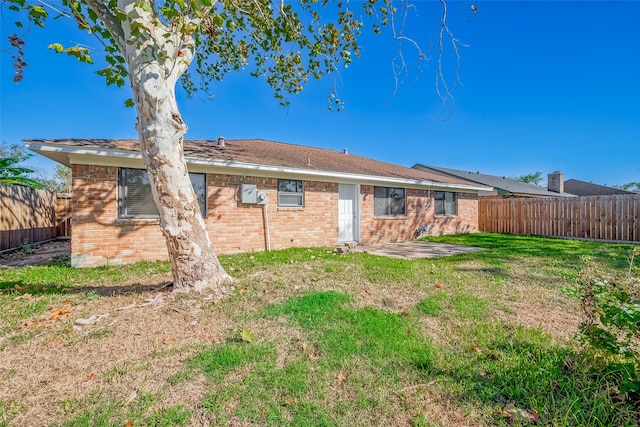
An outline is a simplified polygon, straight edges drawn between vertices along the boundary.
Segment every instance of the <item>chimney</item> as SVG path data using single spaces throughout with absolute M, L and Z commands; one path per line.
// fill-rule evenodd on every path
M 217 140 L 217 145 L 221 147 L 225 147 L 225 141 L 223 136 L 219 136 Z
M 563 173 L 559 171 L 556 171 L 548 175 L 548 190 L 559 193 L 564 193 L 564 177 Z

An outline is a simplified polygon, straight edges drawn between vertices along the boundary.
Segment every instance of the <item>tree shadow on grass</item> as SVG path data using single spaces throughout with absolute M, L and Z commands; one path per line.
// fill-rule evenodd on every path
M 28 293 L 34 296 L 62 294 L 81 294 L 90 292 L 104 296 L 134 294 L 171 290 L 172 279 L 168 263 L 156 262 L 143 262 L 135 264 L 116 266 L 107 266 L 84 269 L 71 268 L 67 263 L 52 263 L 47 265 L 13 268 L 0 268 L 0 295 L 10 293 L 21 294 Z
M 34 296 L 53 295 L 84 294 L 93 293 L 102 296 L 115 296 L 162 292 L 164 293 L 172 291 L 173 283 L 170 281 L 159 281 L 155 283 L 140 284 L 138 283 L 123 285 L 116 285 L 106 286 L 102 285 L 84 286 L 65 286 L 48 283 L 34 283 L 18 280 L 11 280 L 7 281 L 0 281 L 0 295 L 13 293 L 17 296 L 28 293 Z

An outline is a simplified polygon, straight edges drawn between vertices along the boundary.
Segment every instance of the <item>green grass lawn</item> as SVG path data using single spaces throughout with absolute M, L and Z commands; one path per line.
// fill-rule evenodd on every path
M 487 425 L 621 426 L 639 424 L 636 403 L 616 390 L 614 368 L 584 356 L 573 337 L 581 318 L 576 288 L 583 256 L 593 257 L 611 277 L 627 275 L 629 245 L 479 233 L 427 238 L 437 242 L 483 247 L 485 251 L 443 258 L 408 261 L 357 253 L 337 256 L 329 248 L 297 249 L 220 257 L 222 264 L 236 280 L 234 295 L 214 305 L 205 296 L 162 294 L 163 305 L 141 305 L 163 291 L 152 291 L 170 279 L 166 262 L 76 270 L 63 264 L 0 270 L 0 425 L 120 426 L 227 425 L 363 426 L 380 425 L 432 426 Z M 78 328 L 73 319 L 107 312 L 111 315 L 99 324 Z M 60 307 L 71 312 L 59 320 Z

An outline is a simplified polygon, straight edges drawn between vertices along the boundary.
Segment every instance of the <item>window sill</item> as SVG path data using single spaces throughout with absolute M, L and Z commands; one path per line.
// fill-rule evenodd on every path
M 278 206 L 277 209 L 277 211 L 304 211 L 304 206 L 294 206 L 288 207 L 282 206 Z
M 128 225 L 143 224 L 148 225 L 155 224 L 159 224 L 160 222 L 159 218 L 117 218 L 114 224 L 117 225 Z
M 406 215 L 388 215 L 386 216 L 374 216 L 374 219 L 379 220 L 404 220 L 408 218 Z
M 457 214 L 435 214 L 434 217 L 439 218 L 457 217 L 459 215 Z

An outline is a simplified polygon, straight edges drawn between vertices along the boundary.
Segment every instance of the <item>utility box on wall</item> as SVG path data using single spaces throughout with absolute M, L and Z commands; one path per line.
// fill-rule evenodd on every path
M 241 195 L 241 202 L 247 204 L 257 204 L 257 186 L 253 184 L 242 184 L 241 189 L 242 194 Z

